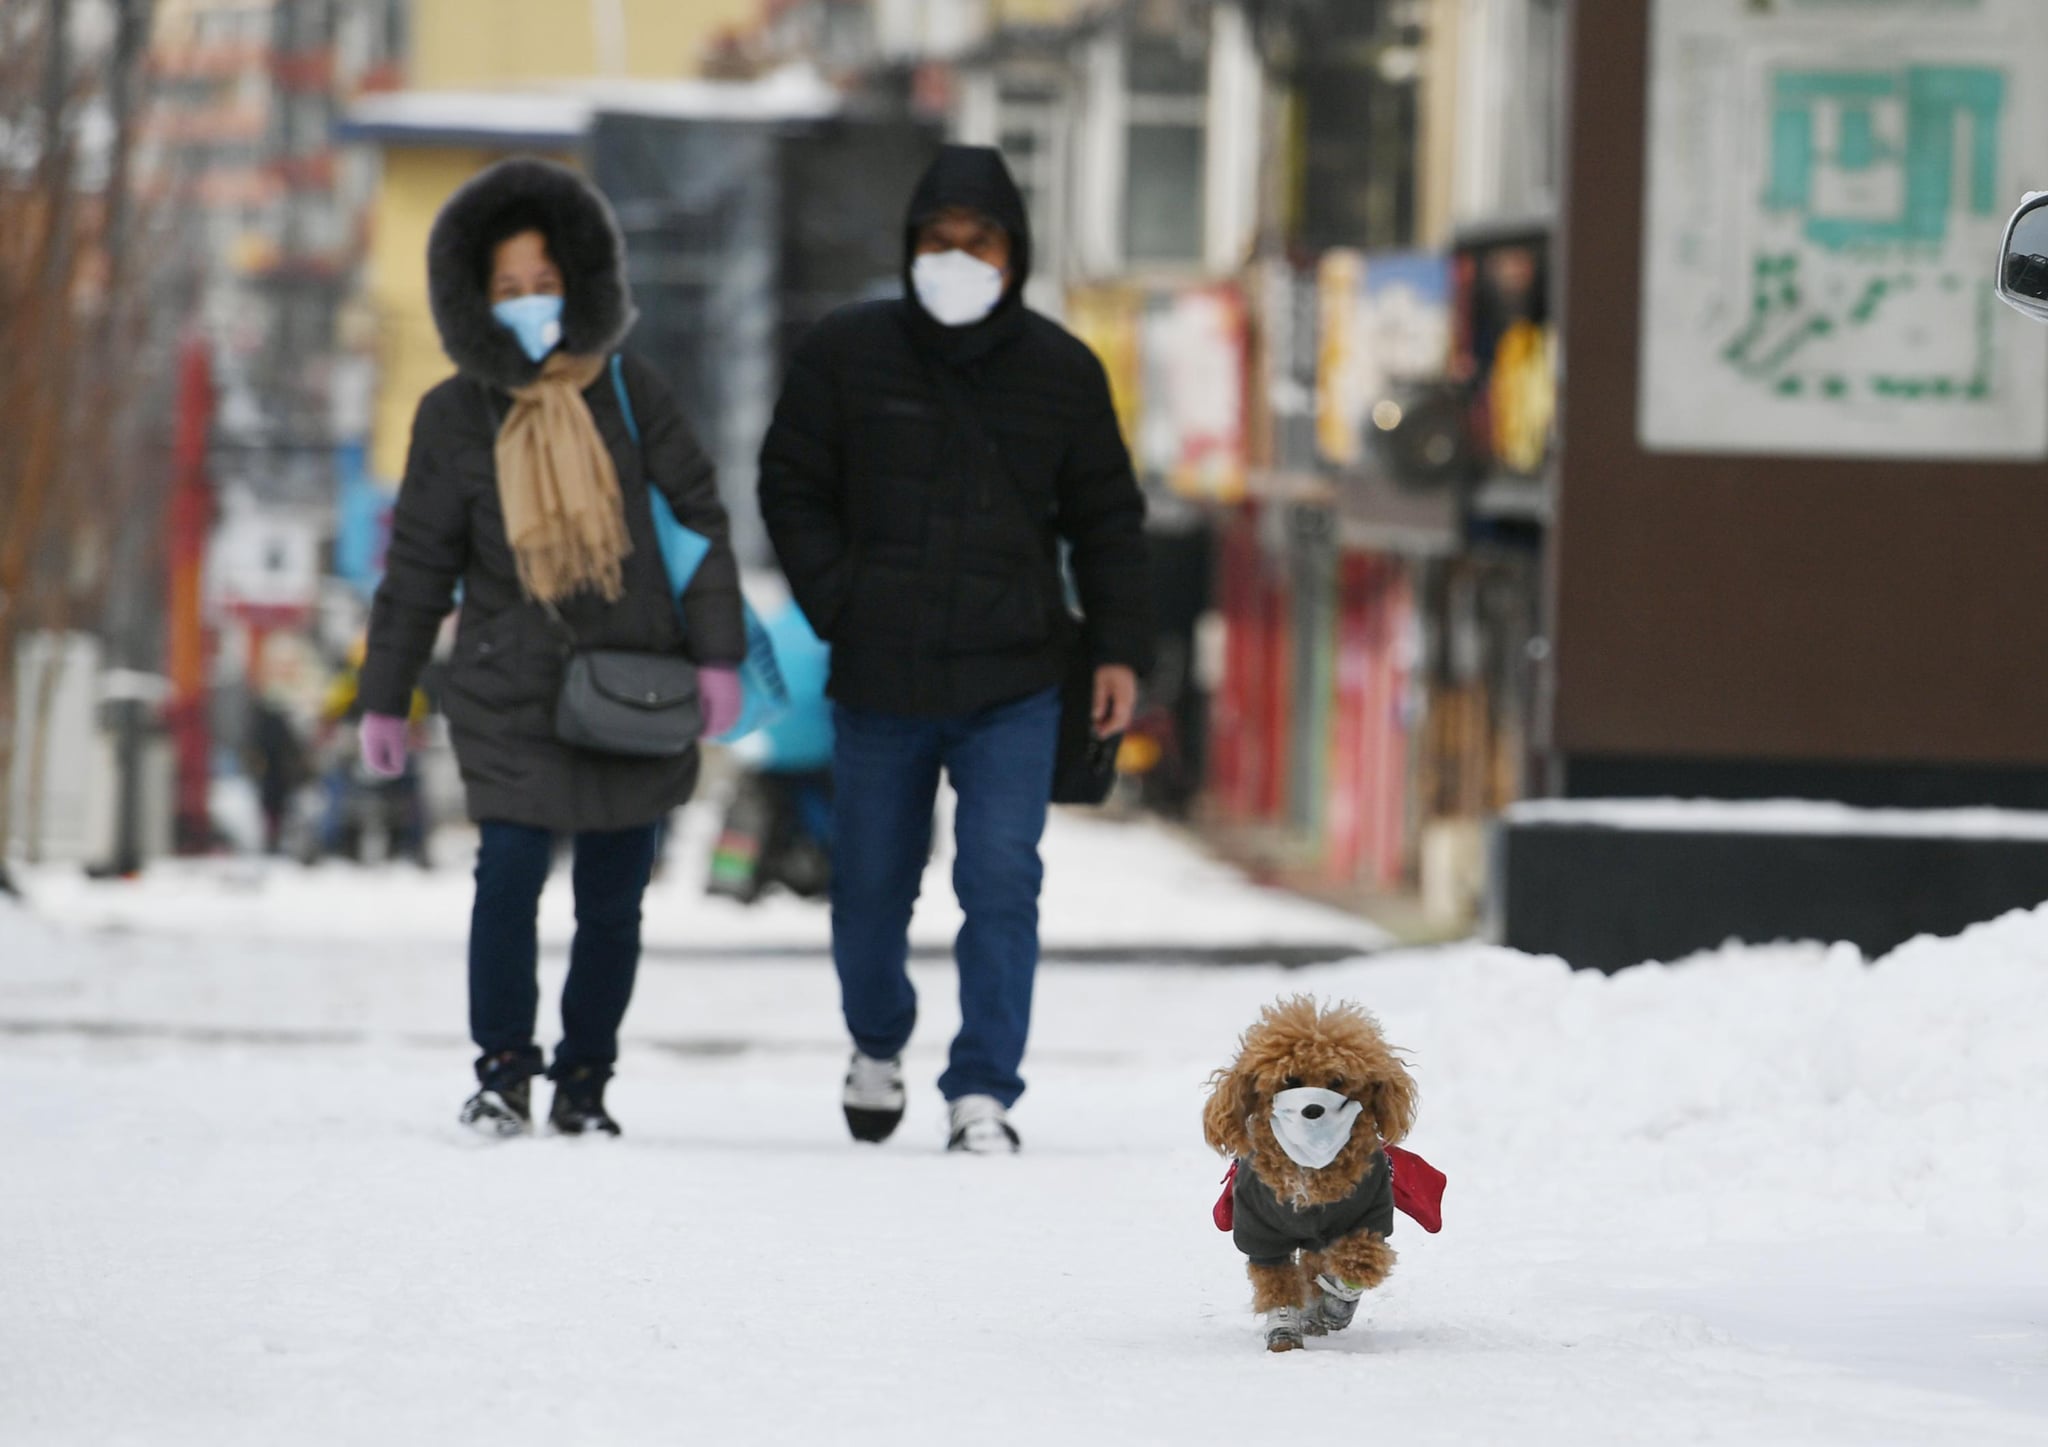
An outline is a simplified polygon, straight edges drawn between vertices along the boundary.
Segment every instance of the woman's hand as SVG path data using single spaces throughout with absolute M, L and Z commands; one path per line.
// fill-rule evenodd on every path
M 743 689 L 736 669 L 728 666 L 704 666 L 699 671 L 699 692 L 703 710 L 705 736 L 716 739 L 729 732 L 739 722 L 743 704 Z
M 362 762 L 367 771 L 377 777 L 391 779 L 400 777 L 405 771 L 409 746 L 409 726 L 406 719 L 377 713 L 364 713 L 359 728 L 359 743 Z

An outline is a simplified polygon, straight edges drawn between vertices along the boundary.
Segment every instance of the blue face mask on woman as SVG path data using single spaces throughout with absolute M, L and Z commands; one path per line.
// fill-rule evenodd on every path
M 563 297 L 551 295 L 533 295 L 496 303 L 491 310 L 497 321 L 513 333 L 529 359 L 536 363 L 543 361 L 560 343 Z

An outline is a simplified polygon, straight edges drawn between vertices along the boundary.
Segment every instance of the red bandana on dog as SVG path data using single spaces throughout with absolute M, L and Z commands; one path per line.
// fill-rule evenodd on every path
M 1448 1178 L 1417 1154 L 1389 1145 L 1382 1148 L 1388 1157 L 1396 1207 L 1433 1235 L 1442 1229 L 1441 1202 Z M 1213 1219 L 1218 1230 L 1228 1232 L 1234 1227 L 1234 1183 L 1241 1163 L 1234 1161 L 1224 1180 L 1224 1189 L 1213 1210 Z

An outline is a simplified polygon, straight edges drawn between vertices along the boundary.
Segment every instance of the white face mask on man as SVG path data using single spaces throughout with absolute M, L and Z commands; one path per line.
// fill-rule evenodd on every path
M 1329 1165 L 1348 1143 L 1363 1104 L 1332 1090 L 1313 1087 L 1301 1087 L 1278 1092 L 1274 1097 L 1271 1122 L 1276 1139 L 1289 1158 L 1306 1169 L 1319 1170 Z
M 1000 269 L 958 249 L 920 255 L 913 261 L 911 279 L 919 301 L 932 317 L 948 327 L 962 327 L 982 321 L 992 313 L 1004 295 L 1008 280 Z

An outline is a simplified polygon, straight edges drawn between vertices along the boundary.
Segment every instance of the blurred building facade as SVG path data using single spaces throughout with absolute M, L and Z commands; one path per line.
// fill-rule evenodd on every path
M 406 84 L 418 90 L 499 89 L 594 77 L 628 80 L 673 80 L 700 73 L 708 47 L 717 36 L 760 15 L 759 0 L 473 0 L 411 0 L 411 44 L 406 67 Z
M 1554 459 L 1555 353 L 1549 282 L 1559 183 L 1566 5 L 1555 0 L 796 0 L 731 50 L 761 69 L 793 58 L 831 24 L 836 73 L 850 90 L 944 117 L 954 138 L 1002 148 L 1031 203 L 1038 261 L 1031 300 L 1091 341 L 1109 369 L 1132 450 L 1151 495 L 1165 632 L 1141 751 L 1148 799 L 1194 815 L 1283 874 L 1346 897 L 1420 892 L 1436 924 L 1467 923 L 1482 885 L 1485 822 L 1529 788 L 1544 650 L 1539 603 Z
M 498 156 L 535 152 L 588 168 L 622 208 L 649 317 L 640 342 L 672 353 L 677 388 L 716 449 L 746 540 L 752 455 L 787 345 L 822 305 L 893 283 L 896 193 L 938 132 L 1002 148 L 1030 202 L 1038 243 L 1031 302 L 1073 326 L 1103 357 L 1155 515 L 1164 659 L 1132 757 L 1146 803 L 1199 818 L 1282 873 L 1348 897 L 1423 889 L 1447 923 L 1470 912 L 1484 820 L 1527 787 L 1542 649 L 1538 596 L 1554 452 L 1549 248 L 1557 207 L 1561 0 L 598 0 L 160 0 L 154 16 L 148 194 L 179 217 L 216 397 L 209 454 L 216 507 L 205 616 L 223 641 L 221 675 L 261 682 L 249 642 L 278 629 L 320 632 L 331 655 L 361 619 L 417 399 L 446 372 L 419 262 L 433 218 L 451 191 Z M 686 333 L 737 342 L 712 374 L 687 356 Z
M 298 627 L 316 615 L 324 578 L 340 577 L 362 591 L 374 582 L 384 507 L 413 400 L 442 373 L 418 267 L 428 223 L 446 194 L 494 154 L 556 139 L 515 130 L 484 145 L 415 146 L 384 153 L 342 142 L 342 115 L 366 95 L 479 87 L 504 91 L 570 80 L 671 78 L 691 72 L 711 35 L 758 10 L 752 0 L 607 0 L 586 6 L 543 0 L 159 0 L 154 21 L 151 196 L 180 213 L 199 271 L 196 311 L 211 348 L 219 404 L 212 421 L 212 476 L 225 508 L 209 582 L 224 609 L 258 625 Z M 276 563 L 273 576 L 244 576 L 239 564 Z M 404 425 L 383 420 L 401 409 Z
M 417 7 L 416 47 L 403 90 L 364 98 L 342 121 L 342 143 L 376 160 L 379 183 L 361 298 L 376 342 L 369 507 L 353 521 L 348 556 L 365 585 L 375 579 L 383 512 L 402 475 L 412 418 L 420 397 L 449 371 L 430 312 L 422 259 L 433 220 L 451 192 L 487 165 L 512 154 L 538 155 L 585 170 L 616 206 L 626 233 L 640 320 L 632 345 L 665 372 L 716 462 L 742 557 L 764 566 L 769 554 L 753 494 L 754 466 L 786 348 L 821 308 L 859 295 L 897 270 L 887 230 L 842 216 L 864 210 L 896 182 L 875 183 L 928 156 L 937 129 L 889 106 L 843 116 L 842 94 L 824 78 L 815 55 L 833 52 L 832 28 L 810 28 L 807 14 L 776 6 L 593 6 L 576 12 L 577 40 L 557 34 L 568 21 L 559 6 L 484 66 L 460 38 L 499 19 L 490 5 L 443 0 Z M 800 58 L 771 68 L 755 64 L 771 48 Z M 842 50 L 849 59 L 865 54 L 865 25 Z M 621 25 L 632 64 L 621 63 L 616 43 Z
M 63 498 L 79 476 L 120 473 L 135 507 L 58 508 L 0 538 L 0 588 L 36 606 L 0 615 L 0 636 L 102 626 L 112 658 L 151 668 L 166 594 L 180 716 L 273 670 L 250 640 L 335 615 L 328 651 L 359 622 L 417 398 L 446 372 L 419 264 L 432 218 L 453 188 L 499 155 L 533 151 L 584 166 L 622 211 L 646 319 L 634 345 L 657 354 L 717 456 L 745 548 L 766 559 L 750 499 L 753 456 L 788 346 L 826 306 L 897 286 L 900 197 L 939 133 L 1002 148 L 1028 197 L 1039 243 L 1031 297 L 1100 353 L 1154 510 L 1163 660 L 1127 759 L 1145 803 L 1190 816 L 1283 877 L 1347 897 L 1416 894 L 1445 929 L 1466 923 L 1480 890 L 1487 822 L 1525 796 L 1792 795 L 1864 805 L 2042 805 L 2048 783 L 2033 647 L 1985 645 L 2037 625 L 2004 596 L 2032 576 L 2030 491 L 2013 484 L 2048 453 L 2048 340 L 2005 327 L 1979 269 L 2048 111 L 2048 9 L 1879 0 L 1796 7 L 1662 0 L 51 0 L 6 11 L 50 61 L 5 71 L 0 277 L 42 303 L 20 357 L 118 347 L 134 367 L 0 367 L 31 443 L 0 455 L 0 499 Z M 180 732 L 180 814 L 205 814 L 206 731 Z M 1561 435 L 1558 292 L 1572 306 L 1571 435 Z M 146 34 L 148 104 L 120 78 Z M 1672 291 L 1714 301 L 1684 318 L 1651 303 Z M 63 263 L 38 258 L 35 236 L 63 234 Z M 49 112 L 72 147 L 39 146 Z
M 408 6 L 401 0 L 162 0 L 157 9 L 150 67 L 156 93 L 147 133 L 151 159 L 144 200 L 175 211 L 193 267 L 193 319 L 208 348 L 216 400 L 211 419 L 209 471 L 219 507 L 207 578 L 209 621 L 222 635 L 224 668 L 260 686 L 264 635 L 303 628 L 317 617 L 328 549 L 338 531 L 337 504 L 362 482 L 372 357 L 355 296 L 367 248 L 376 179 L 374 165 L 335 146 L 336 118 L 355 97 L 397 85 L 407 40 Z

